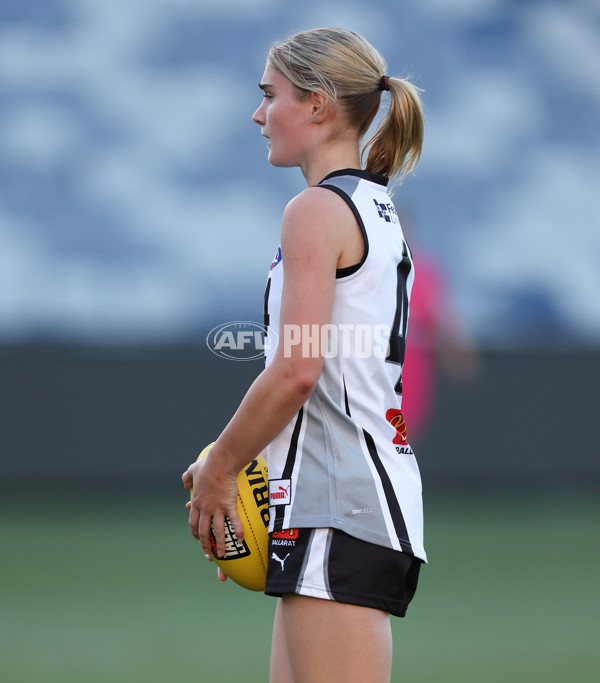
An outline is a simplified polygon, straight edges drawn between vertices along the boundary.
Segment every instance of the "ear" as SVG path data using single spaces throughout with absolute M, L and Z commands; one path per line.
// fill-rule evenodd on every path
M 311 115 L 313 122 L 318 123 L 325 121 L 329 113 L 329 102 L 325 94 L 319 91 L 313 91 L 310 93 Z

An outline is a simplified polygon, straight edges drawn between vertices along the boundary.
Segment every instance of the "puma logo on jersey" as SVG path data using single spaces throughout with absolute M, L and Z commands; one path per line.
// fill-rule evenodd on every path
M 289 485 L 285 487 L 281 486 L 278 487 L 278 491 L 275 491 L 271 493 L 271 498 L 274 499 L 281 499 L 287 497 L 289 494 L 289 490 L 290 486 Z
M 290 553 L 289 553 L 282 559 L 275 553 L 273 551 L 271 558 L 272 559 L 278 561 L 281 565 L 282 572 L 284 569 L 284 564 L 287 559 L 290 555 Z
M 288 505 L 291 501 L 291 480 L 287 479 L 281 479 L 279 480 L 273 480 L 269 481 L 269 499 L 271 505 Z

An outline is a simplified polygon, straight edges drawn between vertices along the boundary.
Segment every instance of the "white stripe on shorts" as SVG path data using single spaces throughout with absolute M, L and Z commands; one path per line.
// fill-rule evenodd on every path
M 332 529 L 326 528 L 312 529 L 311 537 L 297 585 L 297 594 L 330 600 L 334 599 L 329 589 L 327 567 L 332 536 Z

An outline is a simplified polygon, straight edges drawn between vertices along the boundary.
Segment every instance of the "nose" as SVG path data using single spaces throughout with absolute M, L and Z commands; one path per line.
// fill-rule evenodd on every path
M 252 121 L 257 124 L 259 125 L 263 125 L 264 123 L 264 117 L 262 112 L 263 106 L 262 102 L 261 104 L 257 109 L 252 116 Z

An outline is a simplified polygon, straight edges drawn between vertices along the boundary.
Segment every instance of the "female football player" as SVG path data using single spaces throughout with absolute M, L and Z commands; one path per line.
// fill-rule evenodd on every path
M 260 86 L 264 98 L 252 118 L 268 142 L 268 160 L 275 166 L 300 168 L 308 187 L 288 203 L 283 215 L 279 248 L 271 266 L 265 292 L 266 365 L 204 461 L 192 464 L 183 476 L 184 487 L 194 487 L 189 517 L 190 529 L 208 555 L 211 524 L 220 556 L 224 551 L 224 517 L 229 516 L 240 540 L 244 533 L 236 511 L 237 473 L 258 454 L 267 450 L 270 493 L 270 536 L 266 594 L 278 596 L 271 652 L 271 683 L 377 683 L 390 680 L 392 656 L 390 615 L 403 616 L 416 588 L 421 563 L 426 561 L 423 540 L 420 476 L 401 412 L 402 368 L 414 266 L 387 188 L 389 179 L 404 176 L 414 168 L 420 156 L 425 125 L 418 90 L 406 80 L 388 76 L 385 60 L 363 37 L 346 29 L 324 28 L 299 33 L 271 47 Z M 361 144 L 388 91 L 390 107 L 365 147 L 366 163 L 361 164 Z

